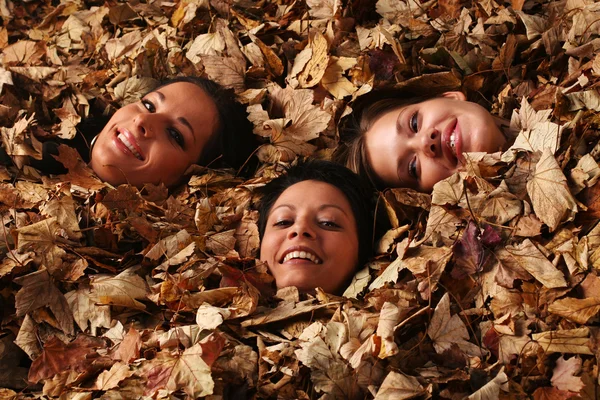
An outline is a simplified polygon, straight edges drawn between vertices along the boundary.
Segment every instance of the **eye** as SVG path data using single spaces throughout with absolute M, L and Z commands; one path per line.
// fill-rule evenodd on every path
M 141 102 L 144 107 L 150 112 L 153 113 L 155 112 L 155 108 L 154 104 L 150 101 L 146 99 L 142 99 Z
M 330 220 L 322 220 L 318 223 L 322 226 L 328 228 L 336 228 L 334 229 L 340 228 L 340 225 Z
M 279 219 L 281 220 L 277 220 L 273 225 L 273 226 L 278 227 L 287 227 L 291 225 L 292 225 L 293 222 L 291 220 L 287 219 Z
M 418 180 L 417 167 L 417 159 L 415 155 L 412 160 L 408 162 L 408 169 L 409 177 L 410 175 L 413 179 Z
M 418 112 L 416 112 L 412 114 L 409 121 L 409 126 L 411 130 L 415 133 L 419 132 L 418 131 Z
M 185 143 L 184 144 L 184 139 L 182 134 L 177 130 L 173 128 L 167 128 L 167 131 L 168 133 L 179 146 L 183 148 Z

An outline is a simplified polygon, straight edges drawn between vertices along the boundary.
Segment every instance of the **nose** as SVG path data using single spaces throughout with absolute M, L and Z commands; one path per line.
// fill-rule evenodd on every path
M 157 119 L 155 114 L 144 113 L 140 113 L 136 115 L 133 121 L 137 136 L 150 137 L 154 136 L 156 132 L 158 127 L 157 125 L 159 121 Z
M 432 158 L 440 155 L 441 153 L 440 132 L 435 128 L 428 128 L 430 129 L 425 129 L 419 132 L 418 143 L 421 150 L 425 155 Z
M 296 219 L 295 223 L 289 228 L 287 236 L 289 240 L 295 238 L 300 237 L 308 239 L 314 239 L 316 236 L 315 231 L 309 221 L 306 221 L 302 219 Z

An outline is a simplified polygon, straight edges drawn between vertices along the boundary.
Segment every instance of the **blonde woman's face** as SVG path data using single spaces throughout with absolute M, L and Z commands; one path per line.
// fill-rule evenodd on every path
M 493 116 L 484 108 L 475 103 L 468 102 L 462 92 L 448 92 L 441 97 L 389 111 L 375 121 L 365 135 L 366 152 L 371 169 L 382 183 L 388 187 L 407 187 L 429 193 L 435 184 L 456 172 L 464 163 L 463 152 L 495 152 L 503 149 L 506 144 L 506 138 L 499 128 Z
M 160 88 L 146 95 L 141 101 L 124 106 L 115 113 L 99 135 L 93 148 L 90 165 L 100 178 L 113 185 L 127 183 L 139 187 L 149 183 L 163 183 L 168 186 L 176 184 L 181 178 L 188 167 L 199 160 L 202 151 L 209 141 L 218 123 L 218 114 L 215 104 L 202 88 L 190 82 L 176 82 Z

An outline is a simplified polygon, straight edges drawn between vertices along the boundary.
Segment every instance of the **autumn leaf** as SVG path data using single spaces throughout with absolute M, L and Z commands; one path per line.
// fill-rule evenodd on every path
M 113 388 L 118 387 L 120 382 L 134 374 L 134 371 L 130 370 L 126 364 L 120 362 L 116 362 L 108 371 L 104 371 L 100 374 L 96 380 L 95 385 L 95 389 L 104 391 L 109 390 Z
M 15 283 L 22 285 L 22 287 L 17 293 L 15 297 L 16 307 L 16 316 L 22 316 L 35 310 L 41 307 L 48 306 L 57 320 L 60 327 L 67 333 L 73 334 L 73 317 L 67 301 L 61 292 L 54 284 L 47 270 L 43 269 L 42 270 L 20 277 L 14 279 Z
M 203 396 L 210 395 L 213 391 L 214 384 L 209 367 L 202 359 L 202 348 L 199 343 L 185 350 L 180 354 L 173 354 L 168 351 L 162 351 L 157 354 L 155 358 L 144 363 L 142 368 L 148 380 L 146 388 L 146 392 L 150 395 L 152 395 L 161 389 L 166 389 L 171 391 L 182 390 L 190 396 L 195 398 Z
M 553 232 L 561 222 L 572 219 L 577 211 L 577 206 L 567 186 L 565 177 L 550 150 L 545 149 L 535 168 L 535 172 L 532 178 L 527 184 L 527 191 L 532 201 L 532 205 L 537 215 Z
M 51 338 L 44 346 L 42 354 L 33 363 L 30 369 L 28 379 L 32 383 L 36 383 L 43 379 L 50 378 L 59 372 L 71 369 L 82 371 L 89 363 L 90 359 L 98 356 L 96 349 L 104 347 L 103 340 L 83 335 L 79 335 L 73 342 L 66 344 L 62 342 L 56 337 Z
M 524 276 L 518 271 L 526 271 L 546 287 L 551 288 L 563 287 L 567 286 L 564 276 L 540 251 L 530 239 L 526 239 L 519 246 L 507 246 L 503 249 L 497 252 L 498 258 L 503 266 L 517 272 L 516 278 Z
M 428 335 L 432 341 L 437 353 L 441 354 L 446 350 L 450 349 L 453 344 L 456 344 L 461 350 L 470 355 L 482 355 L 486 351 L 468 342 L 469 334 L 465 325 L 458 314 L 450 316 L 450 303 L 449 296 L 446 292 L 436 307 L 430 324 L 427 330 Z
M 553 371 L 551 381 L 552 385 L 557 389 L 579 393 L 584 385 L 580 377 L 573 376 L 580 372 L 582 362 L 580 358 L 575 356 L 565 360 L 562 356 L 556 360 L 556 366 Z
M 375 397 L 376 400 L 396 399 L 410 399 L 421 395 L 426 391 L 424 389 L 415 377 L 405 375 L 401 373 L 391 371 L 386 377 L 378 391 Z
M 132 267 L 115 276 L 94 276 L 90 278 L 90 284 L 92 288 L 92 293 L 98 303 L 108 305 L 116 305 L 138 309 L 145 309 L 145 305 L 137 301 L 146 298 L 147 292 L 146 284 L 142 278 L 136 275 Z
M 600 298 L 596 297 L 584 298 L 586 299 L 566 298 L 557 300 L 550 304 L 548 308 L 548 312 L 562 316 L 567 319 L 582 324 L 586 324 L 590 318 L 598 314 L 600 310 Z

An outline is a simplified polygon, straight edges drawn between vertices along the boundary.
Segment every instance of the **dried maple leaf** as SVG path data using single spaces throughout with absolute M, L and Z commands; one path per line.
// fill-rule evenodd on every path
M 32 383 L 36 383 L 43 379 L 49 378 L 62 371 L 73 369 L 81 372 L 90 366 L 90 358 L 94 358 L 98 356 L 96 349 L 104 347 L 104 341 L 99 339 L 83 335 L 79 335 L 75 340 L 70 343 L 66 344 L 54 337 L 45 343 L 43 353 L 32 364 L 29 373 L 28 380 Z
M 482 387 L 474 393 L 467 397 L 468 400 L 494 400 L 499 398 L 500 394 L 500 390 L 508 391 L 508 378 L 504 370 L 503 366 L 496 376 Z
M 544 255 L 535 245 L 531 240 L 525 239 L 522 243 L 517 246 L 507 246 L 496 253 L 503 267 L 513 271 L 513 279 L 523 277 L 522 271 L 526 271 L 542 284 L 548 288 L 566 287 L 567 285 L 564 276 Z
M 459 315 L 450 316 L 450 302 L 448 293 L 443 295 L 435 310 L 427 331 L 428 336 L 432 339 L 436 352 L 440 354 L 449 349 L 455 343 L 458 347 L 468 355 L 476 356 L 480 356 L 485 353 L 485 350 L 480 348 L 472 343 L 468 342 L 469 334 L 465 325 L 462 321 Z
M 139 302 L 140 299 L 146 299 L 148 292 L 146 282 L 139 276 L 135 272 L 135 268 L 129 268 L 115 276 L 91 276 L 90 281 L 93 295 L 98 303 L 108 305 L 115 305 L 138 309 L 145 309 L 145 305 Z
M 527 191 L 532 201 L 532 204 L 538 218 L 548 225 L 551 231 L 555 230 L 561 222 L 573 219 L 574 215 L 577 211 L 577 206 L 575 200 L 569 191 L 565 177 L 550 150 L 545 149 L 540 159 L 536 165 L 534 175 L 531 180 L 527 183 Z
M 166 389 L 170 392 L 181 390 L 194 398 L 213 394 L 214 382 L 211 376 L 210 367 L 202 360 L 202 345 L 196 344 L 179 354 L 164 350 L 158 353 L 155 358 L 142 364 L 143 375 L 147 378 L 146 393 L 152 396 L 162 389 Z
M 83 332 L 87 331 L 88 325 L 89 325 L 91 335 L 96 336 L 97 329 L 101 327 L 106 328 L 110 328 L 110 308 L 106 306 L 97 305 L 89 287 L 86 287 L 66 293 L 65 297 L 73 314 L 73 318 L 79 327 Z
M 375 397 L 375 400 L 410 399 L 423 395 L 426 391 L 416 378 L 397 372 L 391 371 L 386 377 L 379 389 Z
M 567 298 L 557 300 L 551 303 L 548 308 L 549 312 L 559 315 L 569 320 L 582 324 L 586 324 L 590 318 L 598 314 L 600 310 L 600 297 L 590 297 L 585 299 Z
M 105 391 L 119 386 L 119 383 L 133 375 L 136 372 L 131 370 L 128 365 L 120 362 L 116 362 L 108 371 L 103 371 L 97 378 L 94 387 L 95 390 L 100 390 Z
M 579 373 L 581 369 L 582 359 L 576 356 L 570 358 L 566 361 L 562 356 L 556 360 L 556 366 L 553 370 L 551 382 L 554 387 L 560 390 L 569 391 L 579 393 L 584 386 L 581 378 L 574 375 Z
M 16 316 L 22 316 L 41 307 L 49 307 L 61 328 L 65 332 L 71 334 L 74 332 L 73 327 L 73 316 L 66 299 L 54 284 L 46 268 L 42 270 L 20 277 L 14 279 L 14 282 L 23 286 L 17 293 L 15 297 L 16 311 Z

